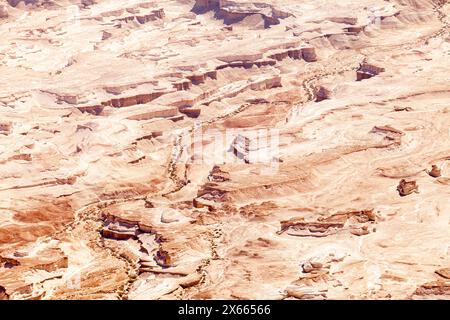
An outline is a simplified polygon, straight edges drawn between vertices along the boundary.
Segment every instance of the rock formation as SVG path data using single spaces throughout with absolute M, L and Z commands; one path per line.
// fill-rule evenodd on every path
M 6 289 L 2 286 L 0 286 L 0 300 L 9 300 L 9 296 L 6 292 Z
M 275 299 L 449 299 L 448 222 L 450 218 L 449 66 L 449 1 L 421 0 L 410 1 L 254 0 L 158 0 L 7 0 L 0 4 L 0 182 L 0 299 Z
M 287 232 L 287 234 L 292 235 L 305 237 L 309 236 L 316 237 L 326 237 L 334 234 L 344 229 L 348 225 L 350 233 L 360 236 L 370 233 L 367 223 L 371 223 L 375 221 L 375 215 L 372 210 L 363 210 L 361 211 L 351 211 L 341 212 L 325 217 L 320 217 L 315 221 L 306 221 L 302 218 L 295 218 L 285 221 L 281 221 L 281 228 L 280 233 Z
M 437 299 L 447 299 L 450 295 L 450 282 L 440 281 L 436 281 L 428 283 L 422 285 L 414 292 L 414 296 L 422 296 L 429 297 Z
M 238 158 L 243 160 L 244 162 L 249 163 L 250 159 L 249 152 L 250 154 L 250 138 L 240 134 L 236 136 L 231 145 L 231 148 L 233 152 Z
M 203 13 L 211 10 L 215 11 L 216 17 L 223 19 L 226 24 L 231 24 L 239 22 L 250 16 L 254 16 L 258 15 L 261 16 L 264 22 L 264 27 L 268 27 L 272 25 L 280 24 L 280 19 L 284 19 L 290 16 L 290 13 L 278 9 L 274 6 L 270 4 L 262 2 L 240 2 L 225 0 L 196 0 L 193 11 L 197 13 Z
M 441 169 L 436 165 L 432 165 L 432 167 L 430 171 L 428 171 L 428 174 L 432 177 L 437 178 L 441 176 Z
M 368 79 L 380 74 L 380 73 L 385 71 L 385 69 L 381 67 L 377 67 L 377 66 L 366 63 L 362 63 L 357 71 L 357 81 L 362 81 L 360 80 Z
M 406 134 L 400 130 L 396 129 L 391 126 L 387 125 L 385 126 L 374 126 L 371 131 L 371 133 L 375 133 L 382 134 L 386 140 L 391 141 L 396 145 L 400 145 L 401 143 L 401 138 Z
M 436 270 L 436 273 L 443 278 L 448 279 L 450 279 L 450 268 L 444 268 L 442 269 Z
M 229 181 L 230 179 L 229 173 L 222 171 L 218 165 L 215 165 L 211 171 L 208 177 L 208 180 L 214 182 L 220 182 Z
M 331 91 L 326 88 L 322 86 L 320 86 L 316 88 L 315 92 L 316 102 L 319 102 L 325 100 L 330 99 Z
M 7 7 L 4 5 L 0 5 L 0 19 L 3 19 L 8 17 L 9 15 Z
M 172 263 L 171 261 L 172 261 L 170 256 L 168 252 L 160 249 L 155 253 L 155 257 L 154 258 L 157 264 L 164 268 L 168 268 L 171 267 Z
M 401 197 L 406 196 L 411 194 L 415 192 L 417 193 L 418 191 L 418 186 L 416 182 L 417 181 L 406 181 L 405 179 L 401 179 L 403 180 L 400 180 L 398 187 L 397 185 L 397 190 Z

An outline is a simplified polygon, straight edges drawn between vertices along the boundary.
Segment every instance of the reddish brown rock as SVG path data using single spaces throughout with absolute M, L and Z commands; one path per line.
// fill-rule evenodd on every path
M 410 107 L 406 106 L 407 107 L 399 106 L 395 106 L 394 109 L 394 111 L 398 112 L 402 111 L 406 111 L 409 112 L 414 110 Z
M 385 71 L 385 69 L 381 67 L 378 67 L 374 65 L 366 63 L 362 63 L 357 71 L 357 81 L 360 81 L 365 79 L 369 79 Z
M 418 193 L 418 186 L 416 182 L 417 181 L 406 181 L 405 179 L 401 179 L 403 180 L 400 180 L 398 187 L 397 185 L 397 190 L 400 196 L 404 197 L 413 193 Z
M 354 211 L 344 211 L 324 217 L 320 217 L 315 221 L 306 221 L 302 218 L 295 218 L 281 222 L 281 228 L 280 233 L 286 232 L 290 235 L 308 237 L 306 236 L 320 237 L 324 237 L 332 235 L 342 230 L 345 230 L 345 226 L 348 222 L 350 224 L 349 229 L 350 233 L 359 236 L 369 234 L 368 224 L 375 222 L 376 216 L 371 208 L 370 210 Z
M 394 142 L 395 145 L 400 145 L 401 143 L 401 139 L 405 134 L 404 132 L 393 127 L 388 125 L 384 125 L 386 126 L 374 126 L 370 132 L 373 133 L 383 134 L 386 140 Z
M 436 178 L 440 177 L 441 175 L 441 169 L 436 165 L 432 165 L 432 167 L 430 171 L 427 171 L 430 176 Z
M 230 179 L 229 173 L 222 171 L 218 165 L 214 165 L 214 166 L 210 172 L 209 177 L 208 175 L 208 180 L 212 182 L 220 182 L 229 181 Z
M 194 273 L 182 278 L 179 283 L 182 288 L 189 288 L 195 286 L 201 282 L 202 278 L 200 274 L 196 273 Z
M 443 176 L 449 157 L 448 125 L 450 121 L 448 74 L 448 8 L 443 1 L 400 1 L 368 0 L 339 2 L 306 0 L 137 1 L 121 0 L 9 0 L 7 17 L 0 12 L 1 33 L 0 137 L 0 298 L 21 299 L 293 299 L 447 299 L 449 257 L 447 251 L 449 211 L 447 205 L 449 178 Z M 399 198 L 392 187 L 401 179 L 406 179 L 400 191 L 408 192 L 407 181 L 416 180 L 425 190 L 418 196 Z M 431 164 L 438 166 L 442 176 L 434 181 L 423 176 L 424 164 L 429 164 L 429 173 L 436 176 Z
M 2 286 L 0 284 L 0 300 L 9 300 L 9 296 L 6 291 L 6 289 Z
M 449 279 L 450 281 L 450 268 L 442 268 L 444 269 L 439 269 L 435 271 L 436 273 L 437 274 L 442 277 L 446 279 Z
M 0 5 L 0 19 L 8 18 L 9 14 L 7 7 L 4 5 Z
M 154 258 L 156 263 L 160 266 L 164 268 L 167 268 L 172 266 L 172 261 L 171 257 L 167 251 L 160 249 L 155 253 Z

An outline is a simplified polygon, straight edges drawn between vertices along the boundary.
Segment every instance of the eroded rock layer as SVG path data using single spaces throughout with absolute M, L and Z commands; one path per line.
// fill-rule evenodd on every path
M 450 299 L 450 62 L 450 1 L 438 0 L 289 1 L 99 0 L 8 0 L 0 5 L 0 226 L 0 299 Z

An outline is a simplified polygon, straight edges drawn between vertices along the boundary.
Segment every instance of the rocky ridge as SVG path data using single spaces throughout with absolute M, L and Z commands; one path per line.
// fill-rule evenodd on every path
M 450 152 L 449 22 L 450 2 L 441 0 L 401 1 L 289 1 L 65 0 L 42 1 L 16 0 L 0 4 L 0 68 L 3 78 L 0 88 L 0 299 L 449 299 L 449 290 Z

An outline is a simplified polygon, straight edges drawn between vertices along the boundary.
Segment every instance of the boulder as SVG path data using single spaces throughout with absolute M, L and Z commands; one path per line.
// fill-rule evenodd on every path
M 5 287 L 4 287 L 0 285 L 0 300 L 9 300 L 9 296 L 6 291 Z
M 171 257 L 167 251 L 160 249 L 155 253 L 154 258 L 154 259 L 158 265 L 164 268 L 167 268 L 172 266 L 172 261 Z
M 4 5 L 0 5 L 0 19 L 6 18 L 10 15 L 9 14 L 7 7 Z
M 397 185 L 397 190 L 402 197 L 405 196 L 409 195 L 415 192 L 416 193 L 418 193 L 418 186 L 416 182 L 417 181 L 406 181 L 405 179 L 401 179 L 403 180 L 400 180 L 398 187 Z
M 371 78 L 385 71 L 385 69 L 371 64 L 366 63 L 362 63 L 357 71 L 357 81 L 362 81 L 362 80 Z

